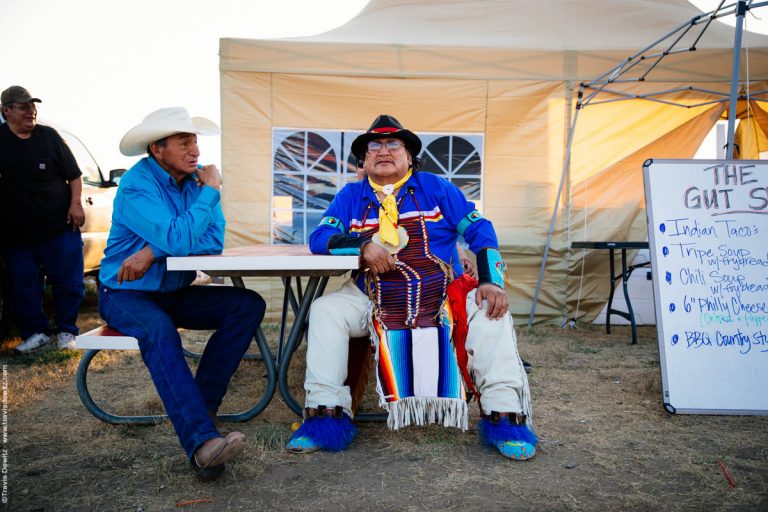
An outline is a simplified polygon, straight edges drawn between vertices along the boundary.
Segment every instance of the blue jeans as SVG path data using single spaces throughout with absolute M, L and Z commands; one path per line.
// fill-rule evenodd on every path
M 163 293 L 110 289 L 101 285 L 99 303 L 101 315 L 109 325 L 127 335 L 137 338 L 142 357 L 184 450 L 190 459 L 204 442 L 219 435 L 208 413 L 217 411 L 227 390 L 230 380 L 255 335 L 264 315 L 266 304 L 256 292 L 242 288 L 214 286 L 191 286 L 173 292 Z M 216 330 L 207 343 L 194 378 L 183 353 L 178 327 L 199 330 Z
M 43 309 L 44 275 L 52 286 L 55 309 L 55 320 L 56 332 L 65 332 L 77 335 L 79 331 L 76 322 L 79 309 L 84 295 L 83 274 L 84 270 L 82 237 L 79 231 L 68 231 L 51 240 L 28 247 L 7 247 L 4 252 L 8 276 L 10 302 L 13 307 L 14 319 L 22 338 L 26 338 L 36 333 L 51 334 L 49 321 Z

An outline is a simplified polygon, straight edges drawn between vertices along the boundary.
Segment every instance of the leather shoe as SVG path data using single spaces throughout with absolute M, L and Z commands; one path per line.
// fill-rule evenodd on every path
M 210 469 L 234 460 L 243 450 L 245 446 L 245 435 L 239 432 L 232 432 L 225 437 L 218 437 L 210 439 L 197 449 L 193 457 L 193 466 L 197 466 L 203 469 Z

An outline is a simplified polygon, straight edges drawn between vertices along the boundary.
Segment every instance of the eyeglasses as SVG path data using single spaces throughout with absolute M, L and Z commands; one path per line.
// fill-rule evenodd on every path
M 367 149 L 368 152 L 374 154 L 380 152 L 385 145 L 389 152 L 394 152 L 404 148 L 403 142 L 398 140 L 392 140 L 387 142 L 375 141 L 368 142 Z
M 12 107 L 25 112 L 35 111 L 37 110 L 36 106 L 34 102 L 30 102 L 28 103 L 12 103 L 11 105 Z

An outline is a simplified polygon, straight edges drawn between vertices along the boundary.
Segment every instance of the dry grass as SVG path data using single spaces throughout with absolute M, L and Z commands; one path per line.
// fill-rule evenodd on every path
M 179 502 L 199 501 L 182 506 L 186 510 L 654 510 L 768 510 L 768 417 L 668 415 L 662 407 L 655 329 L 641 327 L 639 345 L 631 346 L 625 328 L 607 337 L 601 327 L 586 326 L 576 331 L 549 327 L 518 330 L 522 355 L 535 366 L 530 378 L 534 402 L 535 426 L 541 440 L 536 459 L 524 463 L 508 461 L 479 445 L 477 433 L 430 427 L 391 432 L 381 423 L 359 423 L 359 435 L 348 452 L 290 455 L 282 449 L 296 418 L 281 401 L 278 393 L 262 415 L 238 427 L 249 437 L 248 449 L 219 482 L 204 485 L 195 479 L 169 425 L 126 427 L 103 424 L 88 414 L 78 400 L 73 381 L 77 358 L 23 361 L 5 354 L 2 361 L 10 368 L 9 505 L 16 510 L 172 510 Z M 146 414 L 163 410 L 137 353 L 99 354 L 93 363 L 88 382 L 95 398 L 117 412 Z M 241 364 L 223 408 L 229 411 L 241 410 L 257 400 L 265 382 L 262 364 L 250 361 Z M 303 346 L 293 359 L 289 380 L 294 396 L 302 397 Z M 206 333 L 183 333 L 188 347 L 198 349 Z M 718 463 L 722 462 L 736 481 L 735 489 L 729 485 Z M 362 407 L 367 411 L 377 410 L 371 392 Z M 471 404 L 473 422 L 477 417 L 476 403 Z
M 0 357 L 6 365 L 9 373 L 8 390 L 8 411 L 13 412 L 19 408 L 36 400 L 45 392 L 72 381 L 80 356 L 77 351 L 48 351 L 27 355 L 15 355 L 12 349 L 22 341 L 19 337 L 11 337 L 0 341 Z M 79 320 L 82 329 L 90 329 L 99 325 L 100 321 L 94 311 L 81 316 Z

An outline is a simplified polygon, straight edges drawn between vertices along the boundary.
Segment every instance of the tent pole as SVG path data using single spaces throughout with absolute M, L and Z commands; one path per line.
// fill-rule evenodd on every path
M 571 151 L 576 123 L 580 109 L 580 100 L 583 94 L 584 83 L 581 83 L 578 95 L 579 99 L 573 120 L 569 126 L 566 149 L 561 178 L 547 235 L 547 238 L 541 264 L 528 322 L 528 327 L 532 326 L 536 308 L 539 293 L 541 288 L 551 242 L 555 228 L 560 201 L 565 182 L 566 175 L 569 174 Z M 572 109 L 572 97 L 567 108 Z
M 734 42 L 734 48 L 730 97 L 730 103 L 728 120 L 727 143 L 727 147 L 726 160 L 732 160 L 734 151 L 734 137 L 737 108 L 739 77 L 741 50 L 742 34 L 746 9 L 747 0 L 739 0 L 736 15 L 736 30 Z

